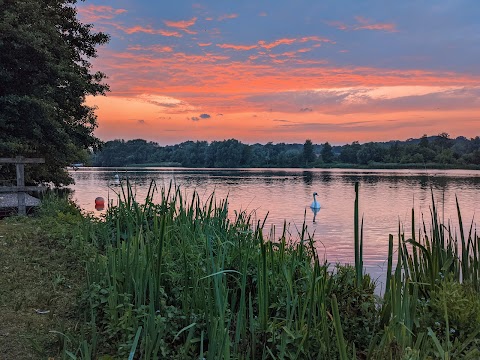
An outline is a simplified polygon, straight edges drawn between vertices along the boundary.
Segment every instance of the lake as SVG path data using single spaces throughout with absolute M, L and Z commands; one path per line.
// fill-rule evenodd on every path
M 266 225 L 268 231 L 274 225 L 279 235 L 286 219 L 293 237 L 305 221 L 309 232 L 314 234 L 320 258 L 325 257 L 331 263 L 353 263 L 355 181 L 360 183 L 360 214 L 364 216 L 364 266 L 373 278 L 382 280 L 386 267 L 389 233 L 397 236 L 399 224 L 404 227 L 406 235 L 411 233 L 411 209 L 415 209 L 417 230 L 421 221 L 421 213 L 429 223 L 432 189 L 439 212 L 446 220 L 451 218 L 453 227 L 458 228 L 458 222 L 455 201 L 457 195 L 461 208 L 464 225 L 467 232 L 474 214 L 480 211 L 480 171 L 460 170 L 413 170 L 291 169 L 198 169 L 176 168 L 133 168 L 123 169 L 85 167 L 71 173 L 76 183 L 70 187 L 74 191 L 73 198 L 83 210 L 99 214 L 94 208 L 95 197 L 116 198 L 115 173 L 123 180 L 128 176 L 134 187 L 139 201 L 144 199 L 151 180 L 155 180 L 158 186 L 168 186 L 171 181 L 178 185 L 188 197 L 195 189 L 205 201 L 213 191 L 218 200 L 228 196 L 229 212 L 234 218 L 234 210 L 253 212 L 256 219 L 261 220 L 268 214 Z M 316 215 L 310 208 L 313 192 L 317 192 L 321 208 Z

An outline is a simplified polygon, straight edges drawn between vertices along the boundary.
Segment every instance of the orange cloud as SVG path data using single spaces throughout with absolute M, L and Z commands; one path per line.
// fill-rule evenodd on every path
M 323 42 L 335 44 L 335 41 L 333 41 L 327 38 L 323 38 L 318 36 L 306 36 L 308 37 L 303 37 L 299 39 L 299 42 L 303 43 L 305 42 L 312 41 L 319 42 Z
M 193 19 L 188 20 L 172 21 L 168 20 L 164 20 L 165 25 L 183 30 L 184 29 L 188 28 L 195 24 L 197 19 L 196 17 L 191 18 Z
M 257 45 L 244 45 L 226 44 L 217 44 L 217 48 L 218 47 L 225 49 L 242 50 L 246 51 L 247 50 L 251 50 L 257 48 Z
M 286 59 L 272 59 L 270 63 L 261 63 L 234 61 L 227 57 L 216 54 L 194 55 L 182 53 L 170 53 L 166 56 L 126 52 L 122 53 L 102 52 L 103 63 L 102 70 L 109 74 L 113 74 L 110 83 L 113 94 L 132 95 L 145 93 L 152 94 L 183 94 L 181 99 L 198 107 L 210 104 L 218 107 L 218 112 L 239 111 L 243 108 L 257 110 L 256 105 L 246 102 L 245 95 L 253 92 L 264 93 L 288 91 L 309 91 L 313 89 L 328 89 L 357 87 L 402 86 L 476 86 L 480 81 L 480 77 L 472 75 L 438 71 L 382 69 L 365 67 L 340 67 L 328 66 L 323 60 L 293 59 L 286 57 L 294 54 L 285 53 Z M 220 44 L 227 48 L 235 49 L 237 45 Z M 273 61 L 284 64 L 279 68 Z M 249 61 L 257 60 L 257 53 Z M 219 105 L 218 99 L 223 99 Z M 287 64 L 296 66 L 285 66 Z
M 280 45 L 284 44 L 289 45 L 295 42 L 298 39 L 292 38 L 283 38 L 285 39 L 280 39 L 270 43 L 268 43 L 262 40 L 257 43 L 262 47 L 266 49 L 271 49 Z
M 150 26 L 138 26 L 140 25 L 129 27 L 125 27 L 121 25 L 117 24 L 113 24 L 115 27 L 119 29 L 128 34 L 141 33 L 153 34 L 160 35 L 168 37 L 181 37 L 183 36 L 179 32 L 161 29 L 155 29 Z
M 203 47 L 207 47 L 211 45 L 212 45 L 211 41 L 210 43 L 198 43 L 198 46 Z
M 355 26 L 352 30 L 380 30 L 390 32 L 397 32 L 396 25 L 392 23 L 372 23 L 370 20 L 360 16 L 357 16 L 356 19 L 360 24 L 359 26 Z
M 233 19 L 238 17 L 238 14 L 227 14 L 219 16 L 217 20 L 220 21 L 222 21 L 228 19 Z
M 127 48 L 127 50 L 136 51 L 148 51 L 157 53 L 172 52 L 173 52 L 173 48 L 170 46 L 154 45 L 150 46 L 132 45 Z
M 88 23 L 97 22 L 101 20 L 111 19 L 118 15 L 126 12 L 128 10 L 122 9 L 115 9 L 109 6 L 98 6 L 91 4 L 93 5 L 82 6 L 78 6 L 77 11 L 83 21 Z
M 348 25 L 342 22 L 338 21 L 331 21 L 325 22 L 329 25 L 335 27 L 340 30 L 346 31 L 353 30 L 373 30 L 391 32 L 398 32 L 395 23 L 375 23 L 368 19 L 361 16 L 355 16 L 357 23 L 356 25 Z

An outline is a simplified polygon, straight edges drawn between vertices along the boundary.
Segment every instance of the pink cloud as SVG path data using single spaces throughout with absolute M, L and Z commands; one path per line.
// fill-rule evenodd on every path
M 136 51 L 149 51 L 157 53 L 173 52 L 173 48 L 169 46 L 156 45 L 148 46 L 135 45 L 127 47 L 127 50 Z
M 86 6 L 79 6 L 77 9 L 78 13 L 83 21 L 91 23 L 92 22 L 96 22 L 100 20 L 104 20 L 111 19 L 118 15 L 126 12 L 128 10 L 122 9 L 114 9 L 113 7 L 107 6 L 88 5 Z
M 181 37 L 183 36 L 179 33 L 175 31 L 163 30 L 161 29 L 156 33 L 167 37 Z
M 263 17 L 265 17 L 269 15 L 265 12 L 261 12 L 257 15 Z
M 238 14 L 227 14 L 219 16 L 217 20 L 220 21 L 222 21 L 228 19 L 233 19 L 238 17 Z
M 197 34 L 197 32 L 190 29 L 189 28 L 195 24 L 197 19 L 196 17 L 191 18 L 193 19 L 188 20 L 172 21 L 168 20 L 164 20 L 165 25 L 166 25 L 173 28 L 179 29 L 189 34 Z
M 218 47 L 225 49 L 242 50 L 251 50 L 257 48 L 257 45 L 244 45 L 226 44 L 217 44 L 217 48 Z
M 138 25 L 130 27 L 125 27 L 121 25 L 117 24 L 113 24 L 115 27 L 123 31 L 128 34 L 141 33 L 145 33 L 155 35 L 160 35 L 168 37 L 183 37 L 181 36 L 183 35 L 176 31 L 173 31 L 161 29 L 155 29 L 150 26 L 142 26 Z
M 211 41 L 210 43 L 198 43 L 198 46 L 203 47 L 207 47 L 211 45 L 212 45 Z
M 302 43 L 311 41 L 318 42 L 323 42 L 335 44 L 335 41 L 330 40 L 330 39 L 317 36 L 306 36 L 308 37 L 303 37 L 298 40 Z
M 355 18 L 358 24 L 352 25 L 348 25 L 342 22 L 338 21 L 333 21 L 325 22 L 329 25 L 335 27 L 340 30 L 346 31 L 353 30 L 355 31 L 360 30 L 369 30 L 391 32 L 398 32 L 397 27 L 396 29 L 396 24 L 392 23 L 376 23 L 369 19 L 365 18 L 361 16 L 356 16 Z
M 278 46 L 283 44 L 288 45 L 289 45 L 295 42 L 297 40 L 294 38 L 283 38 L 285 39 L 280 39 L 270 43 L 268 43 L 262 40 L 257 43 L 262 47 L 266 49 L 271 49 Z
M 392 23 L 372 23 L 371 20 L 365 18 L 361 16 L 354 17 L 358 22 L 360 25 L 353 28 L 355 30 L 381 30 L 389 32 L 397 32 L 396 25 Z
M 172 21 L 168 20 L 164 20 L 165 25 L 176 28 L 181 29 L 186 29 L 192 26 L 196 23 L 197 18 L 195 17 L 191 18 L 193 19 L 188 20 Z

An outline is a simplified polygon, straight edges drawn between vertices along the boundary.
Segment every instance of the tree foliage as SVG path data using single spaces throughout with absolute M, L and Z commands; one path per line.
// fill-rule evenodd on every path
M 323 146 L 321 151 L 321 155 L 324 162 L 329 163 L 330 163 L 333 161 L 334 157 L 333 149 L 329 142 L 326 142 Z
M 92 134 L 97 125 L 93 107 L 85 105 L 86 96 L 104 94 L 109 88 L 102 82 L 106 75 L 100 72 L 93 72 L 89 60 L 96 56 L 96 46 L 106 43 L 109 37 L 105 34 L 92 32 L 92 25 L 80 23 L 76 17 L 75 0 L 0 0 L 0 157 L 13 157 L 19 155 L 27 157 L 44 157 L 47 164 L 29 169 L 26 173 L 29 182 L 52 182 L 56 185 L 64 185 L 73 182 L 65 169 L 70 163 L 84 161 L 87 157 L 87 148 L 96 148 L 100 141 Z M 2 176 L 6 179 L 16 178 L 11 172 L 2 170 Z
M 308 163 L 312 163 L 315 159 L 314 149 L 312 141 L 309 139 L 307 139 L 304 144 L 303 149 L 303 156 L 306 166 Z
M 469 139 L 462 137 L 453 139 L 442 136 L 424 136 L 419 139 L 410 139 L 406 141 L 372 142 L 361 144 L 357 141 L 341 146 L 333 146 L 327 142 L 321 145 L 313 144 L 309 139 L 303 144 L 268 143 L 248 145 L 234 139 L 213 142 L 199 141 L 188 141 L 177 145 L 161 146 L 157 143 L 143 140 L 116 140 L 107 142 L 102 150 L 96 153 L 91 160 L 94 165 L 101 166 L 148 165 L 167 166 L 202 167 L 218 168 L 223 167 L 293 167 L 316 166 L 351 166 L 374 167 L 416 167 L 423 168 L 427 165 L 431 167 L 476 167 L 480 165 L 480 137 Z

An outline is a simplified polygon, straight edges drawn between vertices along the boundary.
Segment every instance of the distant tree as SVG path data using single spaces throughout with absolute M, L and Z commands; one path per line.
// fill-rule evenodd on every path
M 327 141 L 322 147 L 321 154 L 322 158 L 325 163 L 330 163 L 332 162 L 334 158 L 334 154 L 332 148 L 332 147 Z
M 305 162 L 306 165 L 313 162 L 315 159 L 314 149 L 313 144 L 311 140 L 307 139 L 304 144 L 303 149 L 303 158 Z
M 358 163 L 357 152 L 361 149 L 361 145 L 357 142 L 359 141 L 355 141 L 350 144 L 344 145 L 341 149 L 339 157 L 340 161 L 347 163 L 354 164 Z
M 425 134 L 421 137 L 420 141 L 419 146 L 426 148 L 429 146 L 429 142 L 428 138 L 426 134 Z
M 18 155 L 29 157 L 44 157 L 47 164 L 37 167 L 31 167 L 27 173 L 29 183 L 42 182 L 52 182 L 56 185 L 66 185 L 73 181 L 66 170 L 66 166 L 73 162 L 83 162 L 87 160 L 87 149 L 99 147 L 100 141 L 92 134 L 97 124 L 93 108 L 85 105 L 85 96 L 103 94 L 108 90 L 108 86 L 102 83 L 105 76 L 102 72 L 92 73 L 89 59 L 96 56 L 96 46 L 106 43 L 109 37 L 105 34 L 91 32 L 91 25 L 81 24 L 76 17 L 75 0 L 7 0 L 0 3 L 0 157 L 12 157 Z M 12 174 L 2 169 L 2 177 L 11 178 Z
M 361 164 L 368 164 L 371 162 L 382 162 L 383 158 L 383 150 L 378 143 L 370 142 L 365 144 L 364 144 L 358 152 L 357 154 L 358 162 Z

